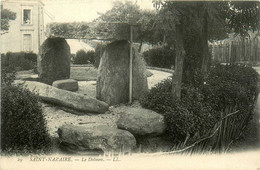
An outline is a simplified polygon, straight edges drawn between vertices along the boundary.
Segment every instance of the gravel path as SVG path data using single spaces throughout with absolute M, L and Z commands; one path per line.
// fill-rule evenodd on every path
M 148 88 L 150 89 L 156 85 L 156 84 L 169 77 L 173 74 L 165 72 L 154 70 L 147 69 L 149 70 L 149 71 L 153 73 L 153 75 L 152 76 L 147 78 L 148 82 Z
M 57 137 L 58 137 L 57 131 L 59 127 L 65 124 L 82 125 L 92 123 L 105 124 L 111 127 L 116 127 L 116 121 L 117 121 L 119 117 L 118 113 L 122 112 L 126 107 L 141 107 L 138 101 L 134 101 L 132 105 L 131 106 L 127 106 L 123 104 L 121 104 L 117 106 L 110 107 L 108 112 L 104 114 L 94 115 L 87 115 L 81 116 L 75 115 L 61 109 L 61 108 L 48 104 L 44 104 L 43 102 L 43 110 L 47 123 L 47 127 L 51 136 L 56 138 Z M 79 90 L 76 92 L 78 93 L 86 95 L 95 98 L 96 94 L 96 81 L 78 81 L 79 86 Z M 153 74 L 152 76 L 148 78 L 148 85 L 149 89 L 164 79 L 168 78 L 172 74 L 154 70 L 150 70 Z

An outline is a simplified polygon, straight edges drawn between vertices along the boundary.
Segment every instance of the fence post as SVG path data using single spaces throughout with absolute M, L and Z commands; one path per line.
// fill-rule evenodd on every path
M 228 54 L 229 58 L 229 63 L 231 63 L 231 51 L 232 43 L 231 45 L 232 42 L 233 41 L 229 42 L 229 56 Z
M 245 60 L 248 61 L 248 52 L 247 47 L 248 43 L 248 39 L 246 39 L 245 44 Z
M 244 62 L 245 60 L 245 40 L 243 36 L 242 41 L 242 56 Z

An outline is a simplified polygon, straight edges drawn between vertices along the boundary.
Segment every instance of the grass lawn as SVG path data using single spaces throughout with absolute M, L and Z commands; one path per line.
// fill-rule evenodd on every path
M 71 73 L 70 78 L 78 81 L 92 81 L 97 79 L 97 69 L 93 67 L 71 67 Z

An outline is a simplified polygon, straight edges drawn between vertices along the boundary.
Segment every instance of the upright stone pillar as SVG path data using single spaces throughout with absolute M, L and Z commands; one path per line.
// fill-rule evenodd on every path
M 129 73 L 130 43 L 125 40 L 119 40 L 108 44 L 106 48 L 100 61 L 100 64 L 98 69 L 97 88 L 97 96 L 96 94 L 97 99 L 101 100 L 109 104 L 109 105 L 113 105 L 121 103 L 127 103 L 129 99 Z M 138 99 L 148 91 L 148 86 L 147 81 L 145 61 L 144 60 L 135 48 L 133 48 L 133 100 Z
M 45 40 L 45 42 L 41 45 L 40 49 L 40 53 L 38 59 L 38 69 L 40 81 L 47 84 L 52 85 L 53 81 L 65 79 L 69 79 L 70 77 L 70 48 L 68 44 L 64 38 L 49 38 Z

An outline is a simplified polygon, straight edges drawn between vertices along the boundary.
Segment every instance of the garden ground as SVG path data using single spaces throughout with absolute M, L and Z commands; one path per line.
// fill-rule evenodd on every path
M 119 117 L 119 113 L 123 111 L 128 107 L 142 108 L 141 107 L 138 101 L 134 101 L 133 104 L 127 106 L 124 104 L 117 105 L 109 108 L 109 111 L 104 114 L 99 114 L 97 115 L 91 114 L 80 116 L 73 114 L 69 113 L 69 111 L 64 108 L 55 106 L 50 104 L 43 103 L 43 112 L 45 117 L 47 121 L 47 127 L 50 134 L 54 141 L 55 146 L 53 148 L 55 152 L 61 152 L 56 144 L 58 137 L 57 131 L 59 127 L 65 124 L 81 125 L 94 123 L 106 125 L 112 127 L 116 127 L 116 122 Z M 96 81 L 93 81 L 96 76 L 96 69 L 89 67 L 72 67 L 71 72 L 71 78 L 78 80 L 79 88 L 78 93 L 86 95 L 95 98 L 96 96 Z M 155 70 L 149 70 L 153 75 L 148 78 L 148 85 L 149 89 L 156 85 L 158 83 L 172 75 L 168 73 Z M 92 81 L 86 81 L 90 79 Z
M 80 124 L 99 123 L 108 125 L 112 127 L 116 126 L 116 121 L 118 117 L 117 113 L 123 110 L 125 105 L 119 105 L 122 107 L 110 107 L 110 112 L 104 114 L 92 116 L 91 115 L 79 116 L 70 113 L 62 108 L 48 104 L 43 104 L 44 114 L 47 120 L 47 126 L 52 137 L 57 139 L 58 136 L 56 132 L 59 127 L 64 124 Z M 255 113 L 249 125 L 239 140 L 236 141 L 229 150 L 230 152 L 251 150 L 255 149 L 260 148 L 260 134 L 259 136 L 260 128 L 260 97 L 258 97 L 257 103 L 255 109 Z M 96 97 L 96 76 L 97 70 L 92 67 L 71 67 L 71 78 L 75 79 L 79 81 L 79 90 L 76 92 L 82 94 L 92 97 Z M 168 77 L 171 76 L 171 73 L 153 70 L 148 70 L 154 74 L 150 77 L 148 77 L 148 83 L 149 89 L 159 82 Z M 31 76 L 31 72 L 21 72 L 18 74 L 20 78 L 21 77 Z M 140 107 L 140 104 L 138 102 L 134 102 L 130 107 Z M 259 73 L 260 68 L 255 68 Z

